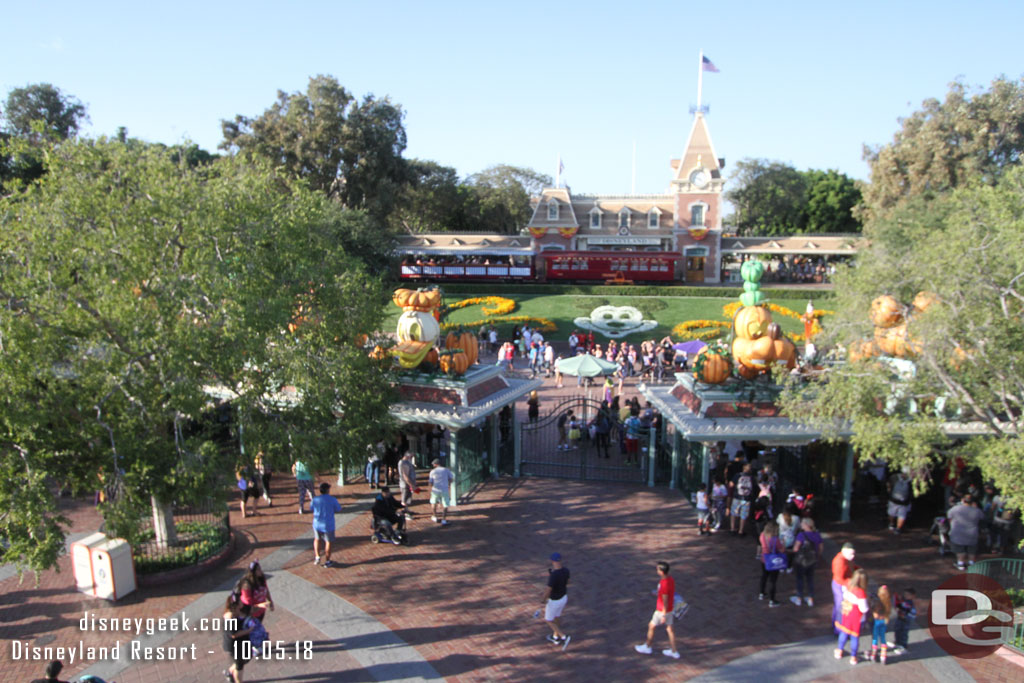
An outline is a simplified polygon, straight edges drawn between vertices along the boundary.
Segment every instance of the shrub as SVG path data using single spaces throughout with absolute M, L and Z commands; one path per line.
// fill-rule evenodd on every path
M 151 574 L 199 564 L 220 552 L 229 541 L 230 532 L 226 525 L 220 522 L 198 521 L 188 521 L 177 524 L 178 543 L 171 547 L 159 548 L 152 542 L 155 536 L 152 528 L 141 533 L 142 543 L 133 548 L 136 570 L 140 574 Z

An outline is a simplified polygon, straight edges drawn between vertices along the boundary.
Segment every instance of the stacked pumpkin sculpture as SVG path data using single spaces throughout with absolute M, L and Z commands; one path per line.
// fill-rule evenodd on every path
M 759 375 L 769 371 L 772 364 L 776 363 L 783 364 L 791 370 L 796 364 L 796 348 L 792 341 L 783 336 L 780 326 L 772 321 L 771 314 L 767 307 L 759 306 L 745 306 L 738 311 L 734 319 L 733 326 L 734 339 L 732 345 L 732 351 L 739 375 L 746 379 L 754 379 Z
M 438 368 L 447 374 L 462 375 L 478 360 L 477 339 L 471 333 L 449 333 L 445 340 L 445 349 L 441 351 L 434 347 L 440 337 L 440 328 L 436 313 L 441 303 L 441 291 L 435 288 L 422 290 L 399 289 L 394 292 L 393 302 L 404 310 L 397 324 L 398 342 L 392 351 L 400 366 L 407 369 L 419 368 L 430 372 Z M 379 354 L 383 352 L 378 346 L 370 355 Z
M 694 376 L 697 380 L 709 384 L 720 384 L 726 381 L 732 372 L 732 360 L 728 345 L 720 340 L 701 349 L 694 362 Z
M 870 319 L 874 327 L 873 339 L 855 343 L 849 350 L 849 358 L 854 361 L 882 354 L 900 358 L 915 356 L 919 349 L 919 344 L 908 336 L 906 308 L 900 301 L 891 295 L 883 295 L 873 299 L 870 310 Z M 910 314 L 922 313 L 939 299 L 934 293 L 922 291 L 916 295 L 910 307 Z

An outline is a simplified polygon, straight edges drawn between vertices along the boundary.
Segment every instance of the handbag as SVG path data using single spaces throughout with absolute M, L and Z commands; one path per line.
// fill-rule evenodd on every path
M 764 566 L 767 571 L 774 571 L 786 569 L 788 566 L 787 556 L 783 553 L 773 552 L 764 553 L 762 559 Z M 772 544 L 772 550 L 778 550 L 778 539 L 774 537 Z

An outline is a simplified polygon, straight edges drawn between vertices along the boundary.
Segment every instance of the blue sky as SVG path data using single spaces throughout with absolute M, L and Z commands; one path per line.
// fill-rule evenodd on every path
M 889 142 L 903 117 L 930 97 L 942 98 L 953 79 L 983 87 L 1000 75 L 1019 79 L 1024 71 L 1023 2 L 756 2 L 448 2 L 364 2 L 138 3 L 90 2 L 6 3 L 4 40 L 0 44 L 0 93 L 29 83 L 50 82 L 87 104 L 91 120 L 87 135 L 111 134 L 123 124 L 133 136 L 172 144 L 188 138 L 211 150 L 221 141 L 220 121 L 241 114 L 256 116 L 272 103 L 278 90 L 303 90 L 312 74 L 332 74 L 354 94 L 388 95 L 406 109 L 407 156 L 435 160 L 467 175 L 499 162 L 527 166 L 553 175 L 559 153 L 565 166 L 564 178 L 577 192 L 630 192 L 634 141 L 636 145 L 636 192 L 662 192 L 669 185 L 669 158 L 679 157 L 692 121 L 688 108 L 696 101 L 697 61 L 701 48 L 721 72 L 705 74 L 703 99 L 710 107 L 708 122 L 717 153 L 727 158 L 727 174 L 742 157 L 782 160 L 801 168 L 836 168 L 857 178 L 867 178 L 861 145 Z

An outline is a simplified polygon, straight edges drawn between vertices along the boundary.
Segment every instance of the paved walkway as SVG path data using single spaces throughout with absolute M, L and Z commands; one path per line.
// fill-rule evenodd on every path
M 500 479 L 474 490 L 446 528 L 432 523 L 418 500 L 408 547 L 369 544 L 366 508 L 372 496 L 364 485 L 350 486 L 339 493 L 346 513 L 339 518 L 339 569 L 312 566 L 308 518 L 296 514 L 291 478 L 281 477 L 274 485 L 276 506 L 245 520 L 231 513 L 239 541 L 230 565 L 182 585 L 142 589 L 113 605 L 74 592 L 69 560 L 63 558 L 60 571 L 41 574 L 39 584 L 0 575 L 0 683 L 21 683 L 40 674 L 45 662 L 11 661 L 13 639 L 39 646 L 106 645 L 122 640 L 122 661 L 73 663 L 65 672 L 68 678 L 87 672 L 124 683 L 139 681 L 217 681 L 226 662 L 217 632 L 164 632 L 138 638 L 140 646 L 169 648 L 196 644 L 195 661 L 132 661 L 123 653 L 135 634 L 82 632 L 77 623 L 85 611 L 100 617 L 170 617 L 184 612 L 195 626 L 200 618 L 220 616 L 225 595 L 243 568 L 255 557 L 267 568 L 277 608 L 266 621 L 272 639 L 286 642 L 290 653 L 310 640 L 311 658 L 253 662 L 245 669 L 248 681 L 373 681 L 377 680 L 522 681 L 646 681 L 778 679 L 793 680 L 896 678 L 918 681 L 1021 680 L 1021 669 L 995 656 L 972 662 L 945 657 L 921 627 L 913 632 L 911 655 L 892 659 L 887 667 L 865 663 L 853 668 L 830 657 L 828 578 L 819 570 L 816 608 L 798 608 L 785 601 L 792 589 L 792 577 L 779 578 L 781 607 L 776 610 L 757 600 L 758 565 L 752 540 L 728 536 L 698 537 L 693 512 L 676 491 L 642 486 L 544 479 Z M 923 596 L 953 571 L 916 533 L 897 538 L 878 531 L 875 519 L 828 530 L 834 541 L 855 540 L 859 562 L 872 569 L 872 579 L 900 586 L 913 584 Z M 653 606 L 654 560 L 669 559 L 679 588 L 693 606 L 679 629 L 683 659 L 636 655 L 631 646 L 641 640 Z M 548 629 L 531 615 L 540 606 L 549 553 L 560 550 L 573 573 L 564 625 L 574 639 L 565 653 L 542 640 Z M 64 502 L 74 533 L 96 529 L 100 521 L 90 505 Z

